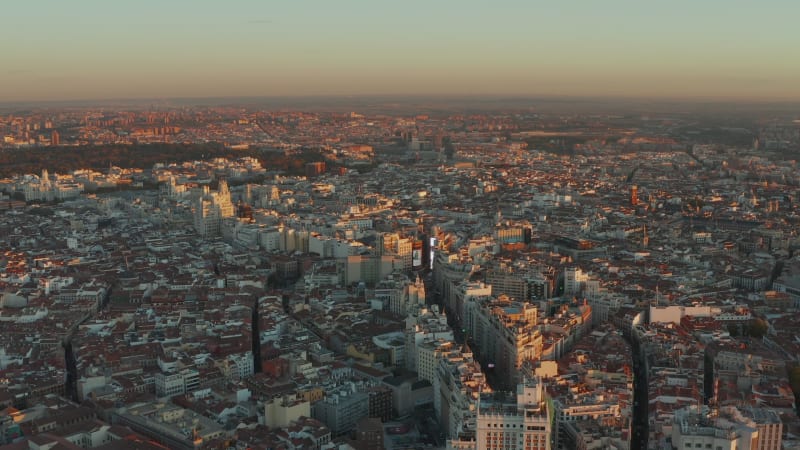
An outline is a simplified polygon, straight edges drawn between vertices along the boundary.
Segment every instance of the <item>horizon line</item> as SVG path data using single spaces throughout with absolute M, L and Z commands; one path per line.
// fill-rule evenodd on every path
M 431 100 L 482 100 L 505 101 L 586 101 L 609 102 L 649 102 L 659 104 L 703 104 L 782 105 L 800 105 L 800 99 L 728 97 L 722 96 L 656 96 L 594 95 L 547 94 L 482 94 L 466 93 L 462 94 L 450 93 L 441 94 L 411 93 L 399 93 L 387 94 L 369 93 L 367 94 L 293 94 L 271 95 L 239 95 L 152 97 L 117 97 L 27 100 L 0 100 L 0 107 L 8 107 L 33 105 L 42 106 L 51 105 L 105 103 L 140 103 L 174 101 L 183 102 L 226 101 L 305 100 L 389 100 L 405 102 Z

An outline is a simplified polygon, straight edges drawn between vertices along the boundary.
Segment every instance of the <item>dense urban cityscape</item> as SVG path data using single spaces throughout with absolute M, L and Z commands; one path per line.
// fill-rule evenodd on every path
M 800 390 L 800 168 L 800 116 L 787 112 L 635 106 L 541 105 L 532 100 L 527 104 L 419 105 L 379 102 L 352 109 L 278 108 L 219 102 L 205 106 L 163 103 L 131 106 L 35 106 L 0 110 L 0 449 L 126 449 L 447 450 L 651 449 L 774 450 L 800 448 L 797 401 Z

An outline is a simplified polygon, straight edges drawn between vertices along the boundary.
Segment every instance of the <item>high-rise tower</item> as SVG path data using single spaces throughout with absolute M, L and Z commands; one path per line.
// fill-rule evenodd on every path
M 512 395 L 505 398 L 497 393 L 481 395 L 478 407 L 477 420 L 476 447 L 480 449 L 493 450 L 513 450 L 517 449 L 536 450 L 550 450 L 552 430 L 548 407 L 541 381 L 536 379 L 528 379 L 517 385 L 516 397 Z
M 219 184 L 219 188 L 217 192 L 211 192 L 206 185 L 203 190 L 203 194 L 195 204 L 194 221 L 195 228 L 200 235 L 204 237 L 210 237 L 219 235 L 221 231 L 221 227 L 222 219 L 234 216 L 234 205 L 231 200 L 230 192 L 226 180 L 221 180 Z

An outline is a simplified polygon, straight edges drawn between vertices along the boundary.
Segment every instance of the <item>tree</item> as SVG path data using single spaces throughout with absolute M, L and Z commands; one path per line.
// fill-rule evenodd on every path
M 796 395 L 800 395 L 800 366 L 789 369 L 789 374 L 788 378 L 792 389 Z
M 444 137 L 443 140 L 444 148 L 444 152 L 446 157 L 448 161 L 453 160 L 455 153 L 455 148 L 451 141 L 450 137 Z
M 795 395 L 796 402 L 800 400 L 800 366 L 796 366 L 789 369 L 788 377 L 791 388 Z M 800 405 L 796 411 L 796 412 L 800 412 Z
M 751 320 L 748 329 L 750 336 L 756 338 L 762 338 L 767 333 L 769 326 L 765 320 L 758 318 Z

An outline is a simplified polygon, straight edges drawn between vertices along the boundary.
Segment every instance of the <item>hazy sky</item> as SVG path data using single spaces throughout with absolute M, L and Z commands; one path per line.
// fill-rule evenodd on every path
M 124 98 L 309 95 L 433 94 L 471 94 L 729 98 L 756 100 L 800 100 L 800 0 L 550 0 L 540 1 L 400 0 L 4 0 L 0 9 L 0 101 Z

